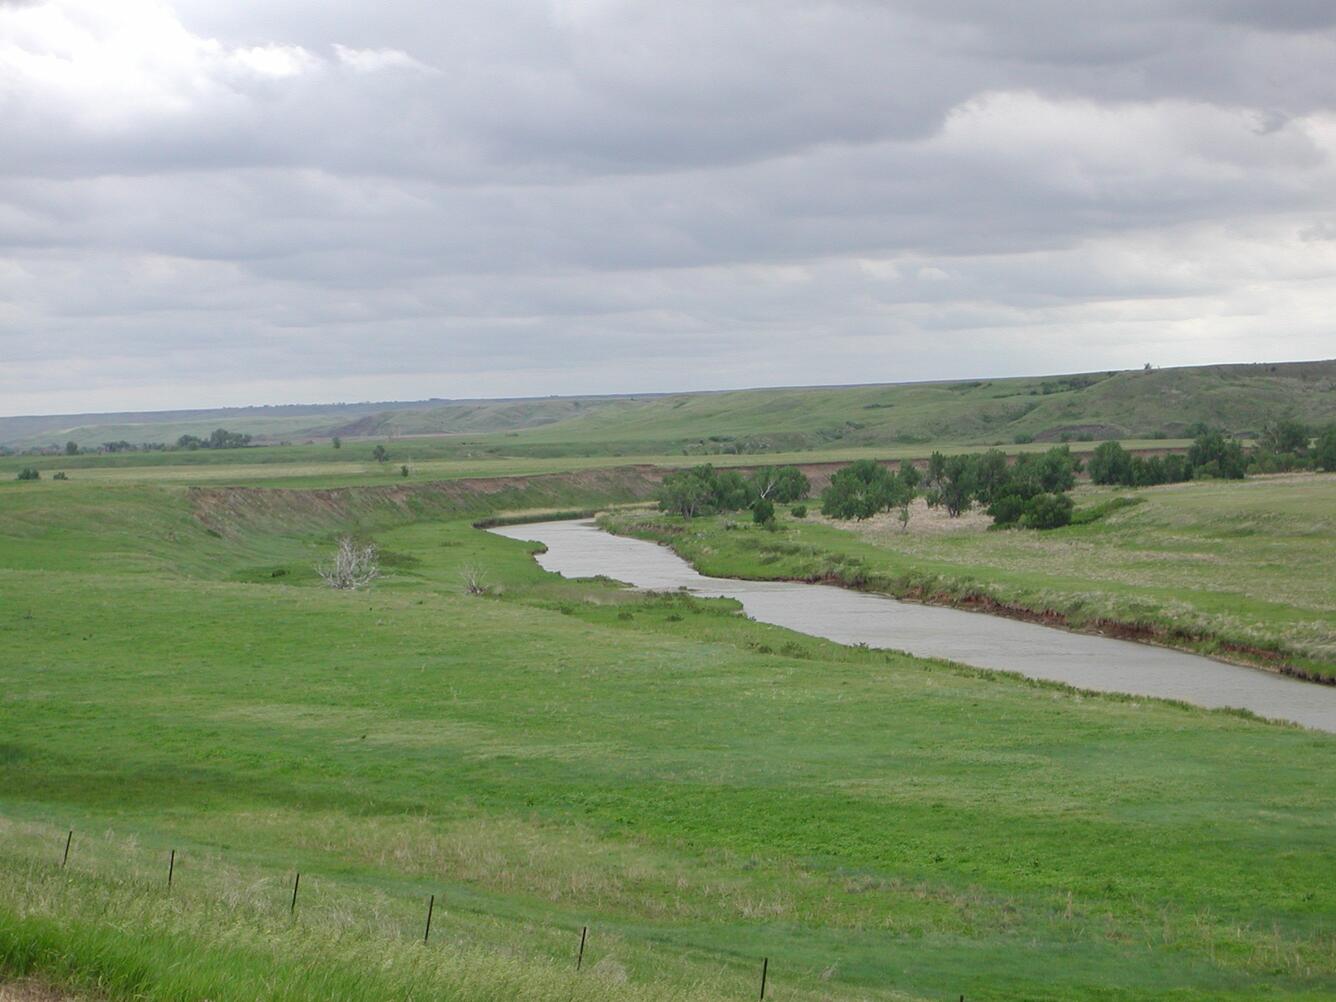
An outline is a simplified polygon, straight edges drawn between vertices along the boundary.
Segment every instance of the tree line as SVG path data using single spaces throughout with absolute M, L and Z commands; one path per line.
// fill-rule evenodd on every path
M 857 460 L 836 471 L 821 496 L 821 513 L 829 518 L 862 520 L 896 509 L 902 528 L 908 525 L 912 502 L 921 495 L 929 507 L 942 508 L 952 519 L 977 506 L 991 517 L 994 525 L 1039 529 L 1057 528 L 1071 523 L 1075 504 L 1069 496 L 1084 465 L 1065 444 L 1040 453 L 1023 453 L 1010 460 L 1000 449 L 950 456 L 934 451 L 923 470 L 906 460 L 895 469 L 874 460 Z M 1251 452 L 1219 430 L 1199 427 L 1187 453 L 1145 457 L 1132 455 L 1118 441 L 1101 442 L 1085 467 L 1093 483 L 1137 487 L 1209 478 L 1240 479 L 1251 473 L 1301 469 L 1336 470 L 1336 424 L 1319 430 L 1289 419 L 1268 424 Z M 758 469 L 747 477 L 735 471 L 720 471 L 707 464 L 669 474 L 662 482 L 658 497 L 660 510 L 687 518 L 750 509 L 756 523 L 774 526 L 775 503 L 792 503 L 807 498 L 811 486 L 806 476 L 794 466 Z M 795 506 L 790 513 L 803 518 L 806 506 Z
M 911 502 L 922 494 L 930 507 L 942 507 L 950 517 L 957 517 L 976 504 L 986 507 L 996 524 L 1048 528 L 1068 523 L 1073 505 L 1066 494 L 1074 485 L 1082 464 L 1064 445 L 1040 454 L 1024 454 L 1011 464 L 1000 450 L 950 457 L 934 451 L 924 472 L 907 460 L 896 471 L 874 460 L 858 460 L 837 470 L 821 496 L 821 513 L 831 518 L 861 520 L 897 508 L 902 525 L 908 525 Z M 792 503 L 809 497 L 810 480 L 795 466 L 758 469 L 748 476 L 706 464 L 668 474 L 659 486 L 659 509 L 686 518 L 750 509 L 757 524 L 774 525 L 775 503 Z

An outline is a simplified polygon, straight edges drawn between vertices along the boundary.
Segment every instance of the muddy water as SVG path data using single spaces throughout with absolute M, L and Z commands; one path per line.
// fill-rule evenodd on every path
M 1203 706 L 1246 708 L 1268 718 L 1292 721 L 1319 730 L 1336 732 L 1336 687 L 1303 682 L 1268 672 L 1226 664 L 1199 656 L 1130 642 L 1084 635 L 984 614 L 921 605 L 829 586 L 781 582 L 753 582 L 702 576 L 668 549 L 649 542 L 610 535 L 588 522 L 562 521 L 511 526 L 491 530 L 510 538 L 541 541 L 549 550 L 537 558 L 543 567 L 571 578 L 604 575 L 643 589 L 670 590 L 684 588 L 700 596 L 724 596 L 739 600 L 750 618 L 843 643 L 901 650 L 917 655 L 944 658 L 984 668 L 1005 670 L 1091 689 L 1181 700 Z

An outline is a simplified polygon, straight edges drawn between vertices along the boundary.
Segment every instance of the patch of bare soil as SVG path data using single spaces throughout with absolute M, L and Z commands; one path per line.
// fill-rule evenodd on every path
M 910 505 L 910 521 L 902 530 L 898 509 L 882 513 L 860 522 L 839 521 L 825 518 L 817 511 L 808 516 L 812 521 L 854 531 L 873 541 L 909 535 L 932 535 L 963 532 L 982 532 L 992 523 L 991 517 L 977 508 L 952 519 L 942 507 L 930 508 L 921 496 Z
M 0 1002 L 87 1002 L 87 997 L 78 997 L 29 979 L 0 983 Z

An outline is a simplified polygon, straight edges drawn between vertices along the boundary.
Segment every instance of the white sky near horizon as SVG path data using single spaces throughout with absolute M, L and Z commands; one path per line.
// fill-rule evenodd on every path
M 372 5 L 293 0 L 0 0 L 0 414 L 112 411 L 316 401 L 613 393 L 962 378 L 1336 356 L 1336 5 L 1322 0 L 1096 0 L 1078 5 L 1052 0 L 679 0 L 671 5 L 600 0 L 390 0 Z

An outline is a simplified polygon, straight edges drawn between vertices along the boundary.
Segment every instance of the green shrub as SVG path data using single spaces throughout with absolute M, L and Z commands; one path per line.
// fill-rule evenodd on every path
M 1145 497 L 1116 497 L 1085 507 L 1074 509 L 1071 515 L 1069 524 L 1076 525 L 1083 525 L 1095 522 L 1117 511 L 1144 503 Z
M 33 481 L 41 479 L 40 473 L 35 467 L 25 467 L 19 471 L 16 479 L 20 481 Z
M 1064 526 L 1070 523 L 1074 506 L 1071 497 L 1065 494 L 1042 493 L 1035 496 L 1026 502 L 1024 511 L 1021 517 L 1021 525 L 1027 528 L 1040 529 L 1050 529 Z
M 797 504 L 791 508 L 790 512 L 793 517 L 797 519 L 804 519 L 807 515 L 807 506 L 804 504 Z

